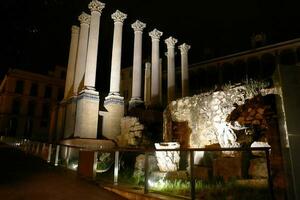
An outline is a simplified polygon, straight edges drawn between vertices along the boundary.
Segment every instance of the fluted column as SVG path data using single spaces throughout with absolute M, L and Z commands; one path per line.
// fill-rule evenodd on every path
M 156 29 L 155 29 L 149 33 L 150 38 L 151 36 L 152 42 L 152 52 L 151 65 L 152 63 L 151 72 L 151 105 L 155 107 L 155 106 L 159 106 L 159 57 L 159 42 L 160 38 L 163 34 L 163 32 L 159 31 Z
M 79 34 L 79 27 L 74 25 L 73 25 L 71 29 L 71 39 L 70 46 L 68 63 L 66 79 L 65 85 L 64 98 L 65 99 L 69 96 L 70 92 L 71 89 L 74 82 L 75 71 L 76 59 L 78 46 Z M 71 91 L 72 93 L 74 92 L 72 91 Z
M 120 79 L 121 61 L 122 41 L 122 36 L 123 22 L 127 17 L 127 15 L 117 10 L 116 12 L 111 15 L 111 17 L 114 21 L 114 26 L 113 47 L 112 52 L 111 69 L 110 86 L 110 90 L 109 95 L 121 96 L 120 95 L 119 93 L 120 89 Z
M 168 51 L 167 52 L 168 64 L 167 89 L 168 103 L 175 99 L 175 44 L 177 43 L 177 39 L 173 38 L 174 37 L 170 37 L 166 39 L 165 42 L 167 46 Z
M 78 47 L 77 57 L 75 73 L 74 85 L 74 89 L 73 91 L 76 96 L 79 90 L 80 84 L 83 79 L 85 71 L 86 63 L 87 48 L 88 42 L 89 27 L 90 21 L 90 15 L 86 14 L 87 13 L 82 12 L 78 19 L 80 22 L 80 31 Z
M 93 0 L 89 3 L 88 7 L 91 11 L 91 22 L 89 32 L 89 36 L 87 54 L 86 66 L 85 73 L 84 84 L 84 88 L 92 90 L 95 90 L 96 73 L 97 63 L 98 43 L 99 36 L 100 20 L 102 10 L 105 6 L 105 4 L 100 2 L 101 1 Z
M 190 45 L 184 43 L 178 47 L 181 52 L 181 72 L 182 90 L 182 97 L 188 96 L 189 94 L 189 82 L 188 65 L 188 52 L 190 48 Z
M 130 107 L 134 107 L 137 103 L 138 104 L 142 103 L 141 96 L 142 75 L 142 38 L 143 30 L 146 26 L 146 24 L 138 20 L 134 23 L 133 23 L 131 27 L 133 28 L 134 32 L 134 48 L 133 63 L 133 67 L 132 86 L 132 95 L 131 99 L 129 103 Z

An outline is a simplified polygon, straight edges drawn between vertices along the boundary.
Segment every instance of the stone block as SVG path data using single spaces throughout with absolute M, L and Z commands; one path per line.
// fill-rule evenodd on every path
M 96 94 L 91 94 L 85 91 L 79 95 L 77 99 L 76 119 L 74 135 L 75 137 L 86 138 L 97 138 L 98 119 L 99 103 L 99 96 Z
M 158 162 L 158 166 L 160 170 L 165 172 L 168 171 L 177 171 L 179 167 L 180 153 L 179 151 L 157 151 L 156 154 L 156 158 Z M 180 144 L 176 142 L 166 142 L 162 143 L 155 143 L 155 148 L 158 149 L 175 149 L 180 148 Z
M 249 175 L 253 178 L 266 178 L 268 177 L 267 168 L 266 159 L 262 158 L 258 158 L 250 160 L 250 166 L 248 171 Z
M 220 158 L 216 158 L 213 162 L 213 176 L 216 177 L 221 177 L 226 181 L 230 179 L 231 178 L 241 178 L 242 176 L 242 161 L 241 157 L 218 157 Z
M 206 181 L 210 179 L 211 177 L 211 173 L 212 169 L 207 167 L 201 166 L 194 166 L 194 177 L 197 179 L 204 180 Z

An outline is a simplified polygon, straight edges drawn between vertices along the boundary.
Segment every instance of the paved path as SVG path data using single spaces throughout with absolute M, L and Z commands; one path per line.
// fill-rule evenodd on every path
M 20 151 L 4 144 L 0 143 L 0 200 L 103 200 L 123 200 L 124 198 L 103 189 L 89 181 L 78 178 L 74 172 L 49 165 L 40 159 L 27 155 Z

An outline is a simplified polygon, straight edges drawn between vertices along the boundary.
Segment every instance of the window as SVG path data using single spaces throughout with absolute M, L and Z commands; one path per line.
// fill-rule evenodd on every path
M 57 101 L 61 101 L 62 100 L 64 96 L 64 92 L 62 88 L 61 88 L 58 90 Z
M 42 116 L 44 118 L 48 118 L 50 114 L 50 105 L 47 103 L 43 105 Z
M 24 89 L 24 81 L 20 80 L 17 80 L 16 84 L 15 93 L 17 93 L 22 94 Z
M 30 116 L 34 116 L 35 114 L 36 102 L 34 101 L 29 101 L 28 104 L 28 115 Z
M 52 94 L 52 90 L 51 86 L 46 86 L 45 90 L 45 94 L 44 97 L 47 98 L 51 98 Z
M 20 106 L 21 104 L 19 99 L 17 98 L 13 100 L 12 107 L 12 113 L 15 114 L 19 114 L 20 110 Z
M 47 128 L 48 126 L 48 120 L 41 120 L 40 125 L 40 127 Z
M 31 86 L 30 92 L 30 96 L 37 96 L 38 88 L 38 87 L 37 83 L 32 83 Z

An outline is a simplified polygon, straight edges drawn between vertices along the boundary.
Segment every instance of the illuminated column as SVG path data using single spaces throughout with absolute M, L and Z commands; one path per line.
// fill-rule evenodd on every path
M 182 97 L 188 96 L 189 94 L 189 82 L 188 65 L 188 52 L 190 48 L 190 45 L 184 43 L 178 47 L 181 52 L 181 72 L 182 90 Z
M 174 37 L 170 37 L 166 39 L 165 42 L 167 46 L 168 51 L 167 52 L 168 64 L 167 85 L 167 89 L 168 103 L 175 99 L 175 44 L 177 43 L 177 39 L 173 38 Z
M 160 58 L 159 67 L 159 103 L 161 106 L 163 102 L 162 89 L 162 58 Z
M 151 37 L 152 41 L 152 52 L 151 65 L 152 63 L 151 72 L 151 105 L 154 107 L 159 106 L 159 58 L 160 60 L 159 53 L 159 42 L 161 35 L 162 37 L 163 32 L 161 32 L 156 29 L 152 30 L 154 31 L 149 32 L 149 36 Z
M 80 88 L 80 83 L 83 79 L 85 70 L 86 62 L 87 49 L 88 41 L 88 36 L 90 20 L 90 15 L 86 14 L 87 13 L 82 12 L 78 19 L 80 22 L 80 31 L 78 47 L 77 57 L 75 73 L 74 84 L 74 89 L 73 91 L 76 96 Z
M 115 139 L 121 133 L 120 127 L 120 123 L 121 119 L 124 115 L 124 97 L 120 96 L 119 92 L 120 88 L 121 63 L 122 34 L 123 22 L 128 16 L 118 10 L 110 16 L 114 21 L 114 29 L 113 44 L 112 57 L 111 68 L 110 87 L 110 91 L 107 97 L 105 97 L 104 106 L 107 110 L 99 113 L 103 116 L 102 135 L 109 139 Z
M 137 105 L 142 103 L 141 96 L 142 75 L 142 38 L 143 30 L 146 26 L 146 24 L 141 22 L 138 20 L 130 26 L 134 29 L 134 48 L 133 63 L 133 67 L 132 86 L 132 96 L 130 101 L 129 104 L 130 107 L 133 107 Z
M 71 29 L 71 39 L 70 46 L 68 63 L 66 79 L 65 85 L 64 98 L 65 99 L 69 96 L 71 87 L 72 87 L 74 81 L 75 71 L 76 59 L 78 46 L 79 34 L 79 27 L 73 25 Z M 72 92 L 73 94 L 73 91 Z
M 114 26 L 113 47 L 112 52 L 111 69 L 110 86 L 110 90 L 109 95 L 113 95 L 120 96 L 119 92 L 120 88 L 120 79 L 121 61 L 122 41 L 122 36 L 123 22 L 127 17 L 127 15 L 117 10 L 116 12 L 111 15 L 111 16 L 114 21 Z
M 144 103 L 147 108 L 150 104 L 151 100 L 151 63 L 147 62 L 145 64 L 145 68 L 144 85 Z
M 86 66 L 85 73 L 84 84 L 84 88 L 91 90 L 95 90 L 96 71 L 97 65 L 98 40 L 99 38 L 100 19 L 102 11 L 102 10 L 105 6 L 105 4 L 100 2 L 96 0 L 92 0 L 89 4 L 88 6 L 91 11 L 91 23 L 90 25 L 89 36 L 87 54 Z

